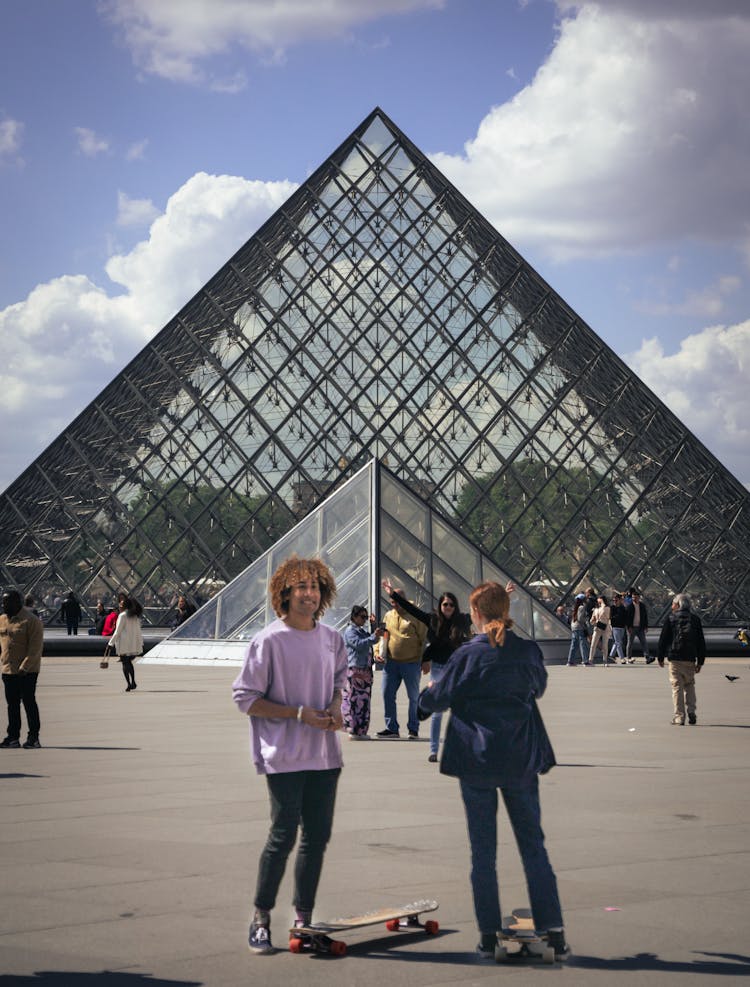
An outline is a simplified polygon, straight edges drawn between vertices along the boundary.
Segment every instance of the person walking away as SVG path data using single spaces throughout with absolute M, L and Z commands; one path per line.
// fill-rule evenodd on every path
M 472 636 L 470 615 L 460 612 L 457 598 L 453 593 L 445 592 L 439 598 L 437 610 L 432 612 L 423 611 L 395 590 L 388 579 L 384 579 L 382 583 L 385 593 L 390 597 L 392 604 L 400 607 L 427 627 L 427 643 L 422 658 L 422 669 L 435 681 L 439 681 L 442 676 L 449 658 L 458 647 Z M 438 753 L 442 721 L 442 713 L 437 712 L 430 719 L 430 749 L 427 761 L 435 764 L 438 760 Z
M 331 834 L 337 785 L 342 765 L 341 747 L 336 733 L 342 726 L 341 702 L 347 667 L 347 653 L 341 633 L 319 621 L 337 593 L 334 578 L 322 560 L 291 557 L 278 568 L 270 580 L 271 603 L 277 618 L 251 640 L 242 669 L 233 684 L 233 702 L 250 719 L 252 757 L 257 773 L 266 777 L 271 811 L 271 828 L 258 865 L 253 915 L 248 936 L 248 949 L 259 955 L 273 953 L 269 924 L 288 857 L 302 826 L 294 873 L 295 926 L 310 924 L 325 851 Z
M 134 659 L 143 653 L 143 639 L 141 626 L 142 606 L 139 601 L 128 595 L 121 595 L 119 602 L 120 610 L 114 631 L 105 649 L 105 656 L 112 649 L 116 650 L 126 682 L 126 692 L 132 691 L 137 688 L 134 671 Z
M 383 666 L 382 692 L 384 705 L 385 729 L 377 733 L 379 739 L 397 739 L 401 736 L 397 713 L 396 696 L 401 683 L 405 684 L 408 697 L 408 711 L 407 726 L 409 739 L 418 739 L 419 721 L 417 715 L 417 706 L 421 673 L 426 673 L 427 667 L 422 661 L 427 629 L 425 624 L 409 615 L 398 603 L 385 614 L 385 633 L 382 641 L 387 643 L 387 657 Z M 397 588 L 395 593 L 404 598 L 403 591 Z
M 605 669 L 608 663 L 608 648 L 611 631 L 610 616 L 610 608 L 604 595 L 600 594 L 597 598 L 597 605 L 593 611 L 591 617 L 592 634 L 589 652 L 589 665 L 594 666 L 597 648 L 601 643 L 602 661 Z
M 685 725 L 686 712 L 689 725 L 697 724 L 697 710 L 695 684 L 695 676 L 701 671 L 706 657 L 706 646 L 701 619 L 692 612 L 690 597 L 686 594 L 679 594 L 673 598 L 672 611 L 662 626 L 657 651 L 659 666 L 663 669 L 665 657 L 669 659 L 669 674 L 672 690 L 674 711 L 672 725 Z
M 82 612 L 80 604 L 76 597 L 74 592 L 70 591 L 61 606 L 60 611 L 61 619 L 65 621 L 68 635 L 78 636 L 78 628 Z
M 28 735 L 23 747 L 27 749 L 40 748 L 40 717 L 35 695 L 43 648 L 43 622 L 27 608 L 23 607 L 23 599 L 19 591 L 11 589 L 2 596 L 2 612 L 0 616 L 0 664 L 8 714 L 8 724 L 6 736 L 0 744 L 1 748 L 19 748 L 21 729 L 21 704 L 26 715 Z
M 589 627 L 584 594 L 580 593 L 575 597 L 571 619 L 571 638 L 569 652 L 566 664 L 570 666 L 576 665 L 575 656 L 580 654 L 580 666 L 586 666 L 588 654 L 587 642 L 588 628 Z
M 369 615 L 369 630 L 366 625 L 368 621 L 368 613 L 365 607 L 356 604 L 351 610 L 350 623 L 343 633 L 344 641 L 347 653 L 347 677 L 342 700 L 342 714 L 344 727 L 351 740 L 369 740 L 369 728 L 371 705 L 373 645 L 383 633 L 376 625 L 374 614 Z
M 471 853 L 471 884 L 480 940 L 477 950 L 481 958 L 492 958 L 502 922 L 497 871 L 497 793 L 500 789 L 523 863 L 535 929 L 546 932 L 558 958 L 567 953 L 556 879 L 545 847 L 541 821 L 538 775 L 548 772 L 557 762 L 536 702 L 544 693 L 548 677 L 538 644 L 513 634 L 508 595 L 500 584 L 486 581 L 475 588 L 470 595 L 470 615 L 478 634 L 455 651 L 440 682 L 430 682 L 419 698 L 420 716 L 451 708 L 440 767 L 441 773 L 458 778 L 465 809 Z

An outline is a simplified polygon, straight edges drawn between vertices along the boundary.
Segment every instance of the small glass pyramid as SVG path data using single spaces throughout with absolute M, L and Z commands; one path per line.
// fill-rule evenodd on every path
M 347 481 L 175 631 L 149 651 L 143 661 L 150 663 L 241 663 L 249 639 L 274 618 L 267 589 L 271 576 L 280 563 L 291 554 L 321 557 L 333 571 L 339 589 L 334 605 L 324 615 L 323 621 L 342 630 L 347 625 L 353 604 L 365 605 L 371 612 L 388 610 L 390 603 L 379 591 L 381 577 L 391 578 L 421 609 L 432 609 L 442 591 L 454 591 L 463 610 L 467 610 L 470 590 L 484 579 L 506 584 L 510 577 L 487 558 L 432 508 L 374 459 Z M 565 627 L 527 592 L 517 587 L 511 598 L 511 614 L 519 634 L 541 640 L 564 637 Z

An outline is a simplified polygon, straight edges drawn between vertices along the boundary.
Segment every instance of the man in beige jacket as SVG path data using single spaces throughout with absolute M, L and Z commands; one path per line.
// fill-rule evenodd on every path
M 23 748 L 39 748 L 40 717 L 35 697 L 36 685 L 40 669 L 43 644 L 43 626 L 41 620 L 30 610 L 24 607 L 21 595 L 17 590 L 9 590 L 3 596 L 0 617 L 0 665 L 8 710 L 8 721 L 7 736 L 0 744 L 2 748 L 20 748 L 21 716 L 20 708 L 23 702 L 27 720 L 28 736 Z

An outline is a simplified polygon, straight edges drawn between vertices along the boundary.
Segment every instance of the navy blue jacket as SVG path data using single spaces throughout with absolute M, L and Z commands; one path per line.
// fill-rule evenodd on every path
M 534 642 L 520 638 L 511 631 L 506 631 L 503 647 L 492 647 L 486 634 L 478 635 L 455 651 L 445 667 L 443 677 L 420 694 L 419 707 L 425 713 L 451 709 L 440 768 L 441 773 L 460 778 L 479 787 L 515 786 L 529 784 L 536 775 L 547 771 L 556 763 L 553 750 L 536 703 L 546 690 L 547 674 L 540 649 Z

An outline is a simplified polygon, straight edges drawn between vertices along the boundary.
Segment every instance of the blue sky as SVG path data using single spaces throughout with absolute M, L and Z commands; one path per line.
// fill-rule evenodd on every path
M 750 377 L 750 8 L 746 0 L 360 0 L 100 0 L 4 0 L 0 7 L 0 208 L 3 250 L 0 255 L 0 332 L 5 358 L 0 369 L 0 407 L 6 426 L 0 458 L 0 490 L 21 471 L 377 104 L 382 108 L 744 484 L 750 485 L 750 440 L 746 393 Z

